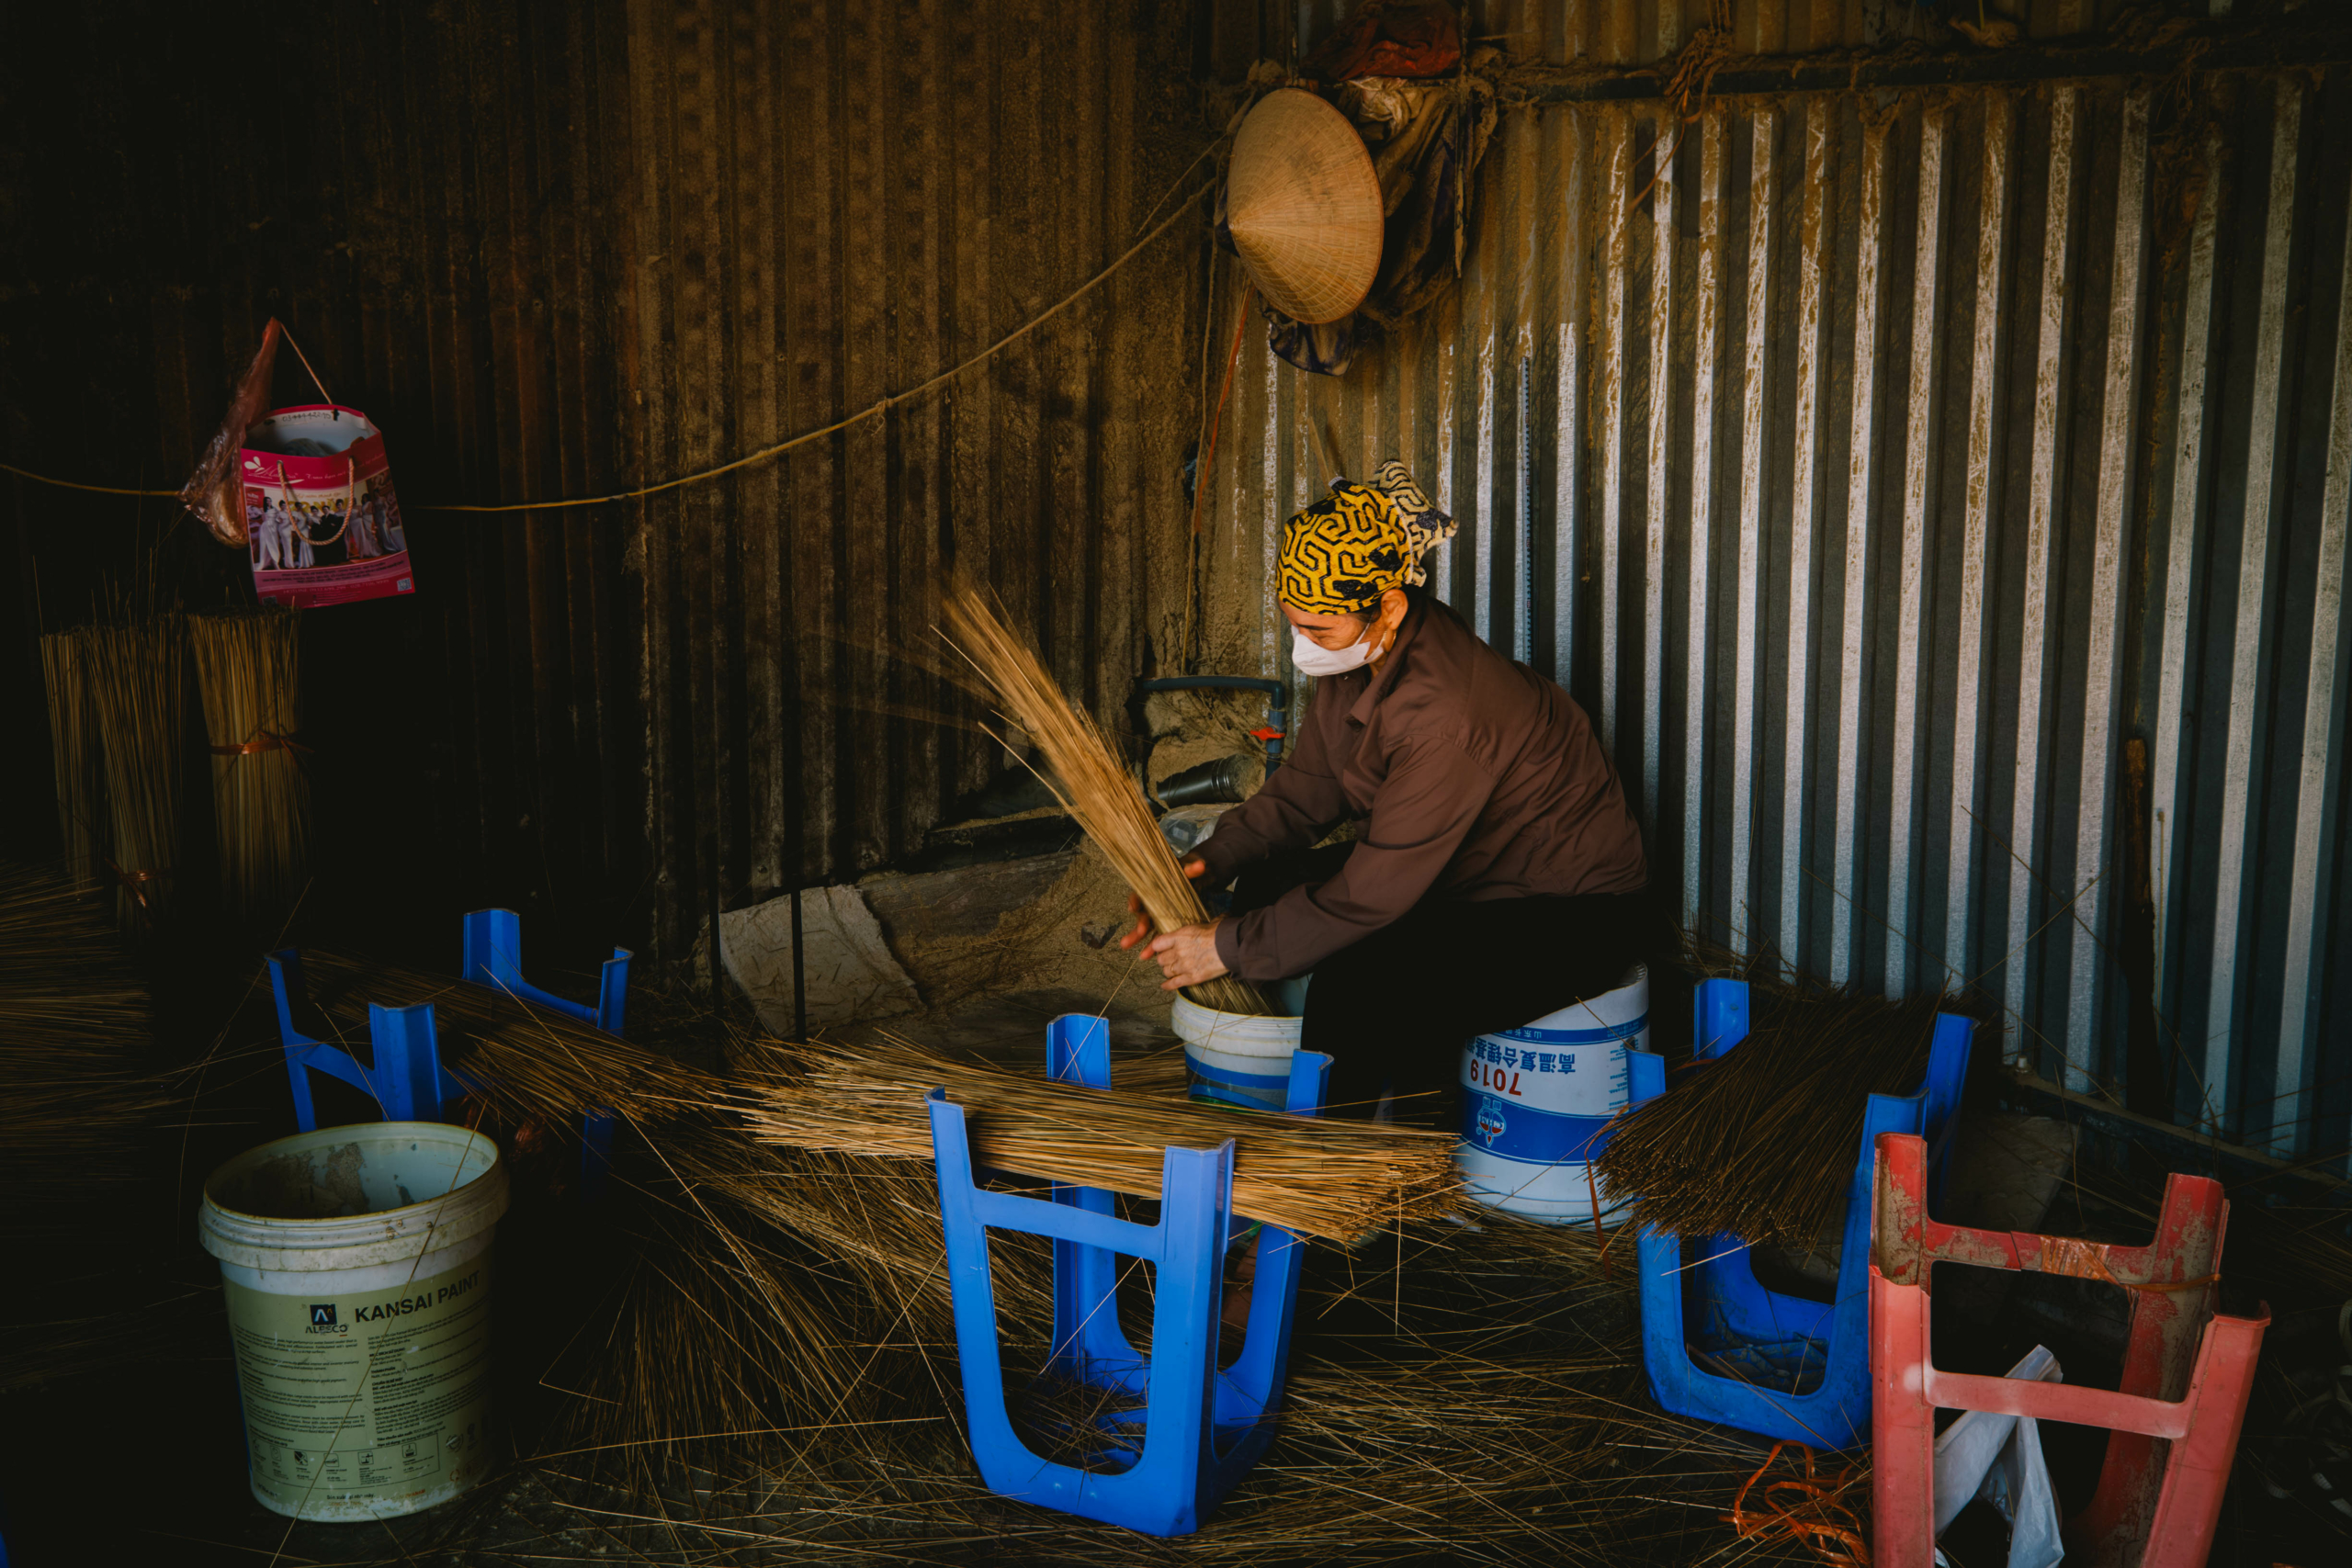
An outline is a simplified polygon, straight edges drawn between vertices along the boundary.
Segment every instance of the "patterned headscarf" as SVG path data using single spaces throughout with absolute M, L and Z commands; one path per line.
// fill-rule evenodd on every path
M 1370 484 L 1341 479 L 1331 480 L 1331 496 L 1293 516 L 1285 526 L 1280 551 L 1280 601 L 1314 614 L 1358 614 L 1377 605 L 1386 590 L 1427 581 L 1421 558 L 1431 547 L 1454 534 L 1456 523 L 1430 502 L 1400 462 L 1391 459 L 1379 466 Z

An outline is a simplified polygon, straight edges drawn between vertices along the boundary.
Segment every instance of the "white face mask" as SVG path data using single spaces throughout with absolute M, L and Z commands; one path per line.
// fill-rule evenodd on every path
M 1305 674 L 1319 678 L 1339 675 L 1363 667 L 1371 658 L 1374 650 L 1369 641 L 1374 626 L 1366 626 L 1364 638 L 1343 649 L 1332 650 L 1314 642 L 1299 628 L 1294 627 L 1293 662 L 1295 668 Z

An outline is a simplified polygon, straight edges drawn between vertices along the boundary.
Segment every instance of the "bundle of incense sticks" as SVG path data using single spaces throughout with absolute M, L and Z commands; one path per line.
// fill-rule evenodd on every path
M 82 637 L 69 630 L 41 636 L 40 646 L 51 732 L 53 769 L 66 870 L 77 890 L 94 890 L 105 878 L 104 765 L 95 699 Z
M 1045 762 L 1038 773 L 1143 905 L 1157 930 L 1164 932 L 1208 919 L 1202 899 L 1162 835 L 1138 781 L 1123 766 L 1099 725 L 1068 698 L 1029 644 L 1010 629 L 986 596 L 974 587 L 958 584 L 944 599 L 947 639 L 967 658 L 996 694 L 1007 718 L 1038 746 Z M 1254 985 L 1227 975 L 1190 987 L 1196 1002 L 1229 1013 L 1262 1015 L 1272 1010 Z
M 306 867 L 310 825 L 308 784 L 292 739 L 300 728 L 298 612 L 266 610 L 244 615 L 194 616 L 188 624 L 212 757 L 219 864 L 223 898 L 234 910 L 284 909 L 299 893 Z
M 1269 1114 L 1240 1116 L 1185 1100 L 1062 1084 L 986 1066 L 948 1061 L 897 1041 L 886 1056 L 825 1045 L 770 1042 L 753 1074 L 763 1081 L 743 1108 L 753 1136 L 761 1143 L 837 1153 L 929 1160 L 933 1153 L 925 1093 L 938 1086 L 968 1112 L 975 1159 L 997 1170 L 1146 1197 L 1159 1196 L 1166 1147 L 1212 1148 L 1229 1137 L 1237 1143 L 1233 1207 L 1242 1216 L 1347 1246 L 1385 1228 L 1453 1209 L 1460 1190 L 1451 1135 L 1373 1122 Z
M 1691 1066 L 1667 1092 L 1627 1113 L 1594 1167 L 1611 1192 L 1637 1195 L 1640 1221 L 1678 1235 L 1731 1235 L 1756 1245 L 1810 1248 L 1841 1212 L 1857 1159 L 1868 1094 L 1916 1091 L 1926 1070 L 1937 1012 L 1947 1008 L 1940 995 L 1892 1002 L 1842 989 L 1757 988 L 1750 1034 L 1723 1055 Z
M 150 930 L 168 917 L 179 858 L 179 790 L 185 728 L 186 633 L 178 613 L 166 612 L 123 622 L 90 626 L 76 632 L 80 660 L 87 671 L 101 735 L 107 793 L 109 807 L 119 925 L 127 931 Z

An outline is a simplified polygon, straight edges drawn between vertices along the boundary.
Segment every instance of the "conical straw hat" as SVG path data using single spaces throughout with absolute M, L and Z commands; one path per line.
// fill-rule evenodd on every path
M 1250 111 L 1237 135 L 1227 176 L 1227 221 L 1230 235 L 1253 280 L 1278 310 L 1306 324 L 1334 321 L 1358 308 L 1371 288 L 1381 259 L 1385 215 L 1370 153 L 1341 112 L 1309 92 L 1284 88 L 1270 94 Z

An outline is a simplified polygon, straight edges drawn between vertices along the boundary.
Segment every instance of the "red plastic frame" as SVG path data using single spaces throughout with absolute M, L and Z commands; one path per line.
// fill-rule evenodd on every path
M 2225 1492 L 2268 1313 L 2244 1318 L 2211 1312 L 2229 1206 L 2217 1181 L 2170 1175 L 2154 1239 L 2146 1247 L 2113 1246 L 2029 1233 L 1992 1232 L 1943 1224 L 1927 1213 L 1926 1146 L 1918 1137 L 1889 1133 L 1879 1137 L 1870 1292 L 1874 1397 L 1874 1559 L 1879 1568 L 1928 1568 L 1933 1561 L 1933 1455 L 1936 1409 L 1983 1410 L 2109 1428 L 2113 1432 L 2093 1501 L 2066 1526 L 2068 1559 L 2104 1568 L 2200 1568 Z M 1930 1265 L 1937 1260 L 2101 1280 L 2133 1291 L 2129 1341 L 2118 1391 L 1946 1371 L 1932 1364 Z

